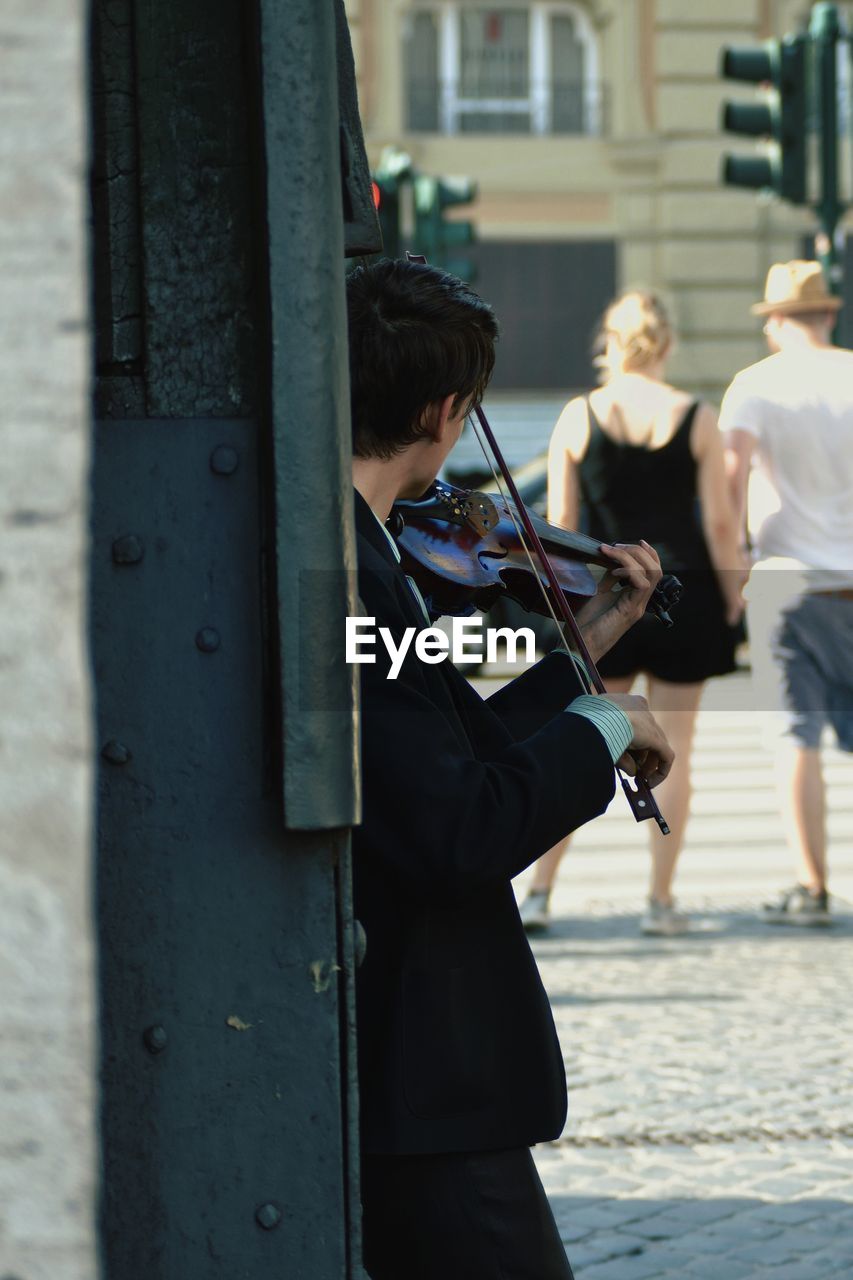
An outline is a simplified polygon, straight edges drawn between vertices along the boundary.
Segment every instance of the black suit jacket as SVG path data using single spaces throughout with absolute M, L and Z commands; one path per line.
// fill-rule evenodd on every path
M 520 921 L 510 881 L 550 846 L 605 809 L 614 792 L 614 769 L 603 737 L 588 720 L 561 712 L 580 691 L 570 658 L 554 653 L 486 701 L 448 661 L 428 666 L 410 654 L 396 680 L 385 679 L 389 665 L 379 644 L 376 664 L 360 666 L 363 821 L 353 836 L 355 911 L 367 934 L 366 958 L 356 976 L 362 1140 L 369 1152 L 425 1153 L 514 1147 L 556 1138 L 565 1122 L 566 1094 L 562 1057 L 546 995 Z M 399 637 L 405 627 L 426 625 L 377 519 L 356 492 L 360 597 L 367 615 Z

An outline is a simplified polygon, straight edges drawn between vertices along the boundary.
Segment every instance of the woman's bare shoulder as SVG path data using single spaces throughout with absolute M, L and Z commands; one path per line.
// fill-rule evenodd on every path
M 694 398 L 685 391 L 669 383 L 651 379 L 633 371 L 616 376 L 592 393 L 590 399 L 595 412 L 605 417 L 613 405 L 624 414 L 626 410 L 630 414 L 641 417 L 663 413 L 676 413 L 687 410 Z
M 690 440 L 691 451 L 697 460 L 702 458 L 711 448 L 715 447 L 720 437 L 718 422 L 718 412 L 715 406 L 699 398 L 691 429 Z
M 676 412 L 681 411 L 686 412 L 691 405 L 697 401 L 697 397 L 685 390 L 668 383 L 663 383 L 661 386 L 661 393 Z
M 582 456 L 586 449 L 589 435 L 589 423 L 587 402 L 585 396 L 576 396 L 565 405 L 552 432 L 550 447 L 552 451 L 567 452 L 575 462 Z

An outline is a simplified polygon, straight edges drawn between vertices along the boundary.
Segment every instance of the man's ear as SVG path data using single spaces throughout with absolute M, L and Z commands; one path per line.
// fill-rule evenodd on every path
M 439 444 L 444 441 L 447 429 L 447 425 L 453 415 L 453 407 L 457 398 L 456 393 L 450 393 L 442 399 L 427 406 L 422 416 L 422 425 L 433 442 Z

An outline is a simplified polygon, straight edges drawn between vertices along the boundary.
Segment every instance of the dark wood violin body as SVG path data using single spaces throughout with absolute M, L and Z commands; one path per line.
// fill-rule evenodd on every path
M 535 568 L 519 533 L 520 518 L 512 503 L 499 495 L 466 490 L 437 481 L 422 499 L 397 501 L 393 509 L 391 527 L 403 556 L 404 568 L 416 581 L 434 615 L 459 615 L 475 609 L 486 611 L 502 596 L 510 597 L 528 611 L 548 615 L 546 576 Z M 527 511 L 552 565 L 560 588 L 572 611 L 595 593 L 598 582 L 589 565 L 606 569 L 613 564 L 600 550 L 599 543 L 585 535 L 557 527 Z M 669 624 L 668 609 L 680 595 L 680 584 L 671 576 L 662 580 L 648 609 Z

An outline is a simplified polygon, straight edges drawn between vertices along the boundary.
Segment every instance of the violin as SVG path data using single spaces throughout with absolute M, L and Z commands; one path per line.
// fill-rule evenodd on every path
M 394 504 L 389 526 L 401 551 L 404 569 L 415 579 L 431 614 L 456 616 L 476 610 L 487 611 L 502 597 L 512 599 L 527 611 L 549 616 L 552 611 L 542 589 L 543 579 L 534 566 L 521 536 L 521 517 L 514 503 L 502 496 L 473 491 L 438 481 L 418 500 L 400 500 Z M 612 568 L 612 561 L 602 554 L 599 542 L 583 534 L 563 529 L 527 511 L 555 572 L 558 585 L 572 611 L 597 592 L 597 580 L 588 567 Z M 669 627 L 673 621 L 668 611 L 680 600 L 681 584 L 673 575 L 664 575 L 647 605 L 647 612 Z

